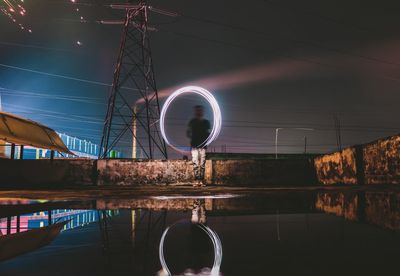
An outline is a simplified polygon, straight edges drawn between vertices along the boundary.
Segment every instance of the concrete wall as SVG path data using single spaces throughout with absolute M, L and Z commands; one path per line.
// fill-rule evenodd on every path
M 143 161 L 139 161 L 126 159 L 111 159 L 107 160 L 97 160 L 97 171 L 98 175 L 97 180 L 97 185 L 132 185 L 155 184 L 175 184 L 192 182 L 194 180 L 191 162 L 182 160 L 165 160 Z
M 95 179 L 94 160 L 81 159 L 57 160 L 20 160 L 0 159 L 0 187 L 25 187 L 29 185 L 31 187 L 54 186 L 93 185 Z
M 44 186 L 48 187 L 64 187 L 76 185 L 149 185 L 166 184 L 175 185 L 192 183 L 194 180 L 192 162 L 182 160 L 164 160 L 144 161 L 123 159 L 93 160 L 62 159 L 58 160 L 15 160 L 1 159 L 0 164 L 0 187 L 27 187 L 32 188 Z M 316 183 L 314 171 L 311 161 L 295 159 L 279 159 L 277 160 L 207 160 L 206 165 L 205 179 L 208 184 L 239 186 L 310 186 Z
M 311 161 L 307 159 L 278 159 L 276 160 L 209 160 L 206 167 L 206 182 L 210 184 L 238 186 L 246 185 L 253 186 L 310 186 L 315 185 L 316 181 L 315 176 L 314 169 Z
M 366 184 L 400 184 L 400 136 L 398 135 L 381 139 L 367 144 L 354 146 L 334 153 L 321 156 L 314 159 L 314 164 L 318 181 L 321 184 L 327 185 L 334 184 L 357 184 L 361 185 Z
M 394 136 L 388 138 L 379 140 L 375 142 L 367 144 L 363 148 L 364 164 L 364 168 L 365 180 L 366 184 L 400 184 L 400 136 Z
M 206 184 L 238 186 L 242 185 L 259 186 L 309 186 L 315 184 L 314 172 L 309 160 L 295 160 L 279 159 L 277 160 L 207 160 L 206 165 L 205 178 Z M 99 160 L 97 164 L 98 177 L 97 181 L 98 185 L 131 185 L 154 184 L 171 184 L 190 183 L 194 181 L 192 165 L 191 161 L 178 160 L 160 161 L 162 160 L 148 161 L 118 160 Z
M 340 184 L 357 184 L 356 155 L 355 157 L 356 152 L 355 148 L 348 148 L 338 152 L 333 153 L 314 158 L 314 164 L 318 181 L 322 184 L 326 185 L 342 183 Z

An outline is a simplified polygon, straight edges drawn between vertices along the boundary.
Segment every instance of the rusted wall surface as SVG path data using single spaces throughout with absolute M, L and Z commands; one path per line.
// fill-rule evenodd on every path
M 111 159 L 107 160 L 97 160 L 97 171 L 98 175 L 97 182 L 98 185 L 132 185 L 155 184 L 170 184 L 187 183 L 193 181 L 193 170 L 190 161 L 178 160 L 165 160 L 143 161 L 139 161 L 124 159 Z
M 182 160 L 168 160 L 138 161 L 125 159 L 91 160 L 64 159 L 60 160 L 13 160 L 1 159 L 0 164 L 0 187 L 31 187 L 48 186 L 57 188 L 78 185 L 130 185 L 191 184 L 194 180 L 192 162 Z M 208 184 L 240 186 L 305 186 L 316 185 L 315 176 L 312 164 L 309 160 L 301 160 L 280 159 L 276 160 L 207 160 L 206 165 L 205 179 Z
M 48 186 L 57 186 L 86 185 L 94 185 L 94 171 L 93 171 L 95 160 L 80 159 L 44 160 L 18 160 L 0 159 L 0 187 L 22 187 L 27 186 L 31 187 Z
M 368 144 L 360 145 L 345 149 L 341 151 L 315 158 L 314 163 L 318 182 L 325 185 L 336 184 L 340 183 L 345 184 L 400 184 L 400 135 L 390 137 L 378 140 Z
M 394 136 L 388 138 L 379 140 L 373 143 L 368 144 L 363 146 L 364 164 L 364 168 L 365 180 L 366 184 L 400 184 L 400 136 Z
M 339 152 L 337 152 L 319 157 L 314 159 L 314 164 L 318 181 L 320 184 L 328 185 L 340 183 L 345 184 L 357 184 L 356 158 L 355 153 L 355 148 L 347 148 Z
M 218 185 L 227 185 L 238 186 L 242 185 L 255 186 L 310 186 L 315 184 L 315 176 L 313 167 L 311 161 L 306 159 L 301 160 L 279 159 L 275 160 L 210 160 L 206 168 L 206 182 Z

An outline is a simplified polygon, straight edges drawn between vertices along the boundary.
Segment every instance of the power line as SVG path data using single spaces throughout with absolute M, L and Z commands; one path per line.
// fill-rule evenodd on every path
M 228 46 L 248 51 L 249 50 L 253 52 L 257 52 L 265 54 L 267 51 L 264 49 L 253 47 L 243 45 L 224 41 L 223 40 L 211 39 L 192 34 L 185 33 L 166 30 L 167 29 L 159 29 L 159 30 L 169 34 L 187 37 L 198 40 L 206 41 L 214 43 Z M 305 58 L 298 57 L 285 53 L 275 51 L 273 52 L 268 52 L 269 53 L 273 53 L 279 56 L 290 59 L 305 63 L 321 66 L 332 69 L 342 71 L 348 68 L 344 66 L 340 66 L 329 64 L 331 63 L 317 61 Z M 378 77 L 394 81 L 400 81 L 400 79 L 391 77 L 384 75 L 379 75 L 373 74 Z
M 339 53 L 340 54 L 359 58 L 364 59 L 371 61 L 389 65 L 400 66 L 400 64 L 395 62 L 390 61 L 364 55 L 351 52 L 345 50 L 327 46 L 313 41 L 303 40 L 293 38 L 272 33 L 258 30 L 254 30 L 254 28 L 250 27 L 245 27 L 237 25 L 230 24 L 214 20 L 192 16 L 188 15 L 180 14 L 182 17 L 198 21 L 223 27 L 241 31 L 243 32 L 272 37 L 281 40 L 293 42 L 300 44 L 307 45 L 326 50 Z

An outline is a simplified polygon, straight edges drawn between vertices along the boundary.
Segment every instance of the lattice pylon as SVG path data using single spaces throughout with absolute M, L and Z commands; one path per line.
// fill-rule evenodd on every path
M 148 21 L 148 6 L 144 3 L 126 8 L 126 17 L 123 25 L 123 29 L 118 57 L 111 90 L 108 102 L 108 107 L 104 124 L 103 133 L 101 144 L 99 158 L 105 158 L 109 157 L 112 150 L 116 150 L 121 152 L 126 156 L 137 157 L 136 149 L 141 157 L 150 159 L 159 158 L 167 158 L 167 151 L 165 143 L 160 134 L 158 124 L 160 109 L 158 96 L 154 73 L 149 37 L 148 35 L 149 29 L 147 25 Z

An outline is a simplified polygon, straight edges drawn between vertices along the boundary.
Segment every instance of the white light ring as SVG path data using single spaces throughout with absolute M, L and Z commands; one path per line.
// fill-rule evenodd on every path
M 214 262 L 213 266 L 211 270 L 210 276 L 220 276 L 220 268 L 223 254 L 222 249 L 222 244 L 220 239 L 216 232 L 207 226 L 201 223 L 196 223 L 196 225 L 205 232 L 210 238 L 213 244 L 214 250 Z M 159 248 L 159 257 L 163 272 L 167 276 L 173 276 L 170 271 L 165 261 L 164 252 L 164 246 L 165 238 L 169 230 L 174 226 L 183 222 L 181 221 L 166 228 L 161 237 Z
M 160 131 L 165 142 L 171 147 L 176 150 L 180 152 L 188 152 L 183 150 L 182 150 L 171 144 L 166 135 L 165 128 L 165 119 L 166 113 L 170 105 L 175 98 L 185 93 L 194 93 L 199 95 L 206 99 L 210 105 L 212 109 L 213 113 L 213 127 L 209 135 L 205 141 L 201 144 L 201 148 L 207 146 L 216 140 L 221 130 L 222 120 L 221 112 L 218 104 L 216 100 L 212 94 L 207 90 L 201 87 L 197 86 L 187 86 L 177 90 L 170 95 L 165 102 L 161 110 L 160 115 Z

